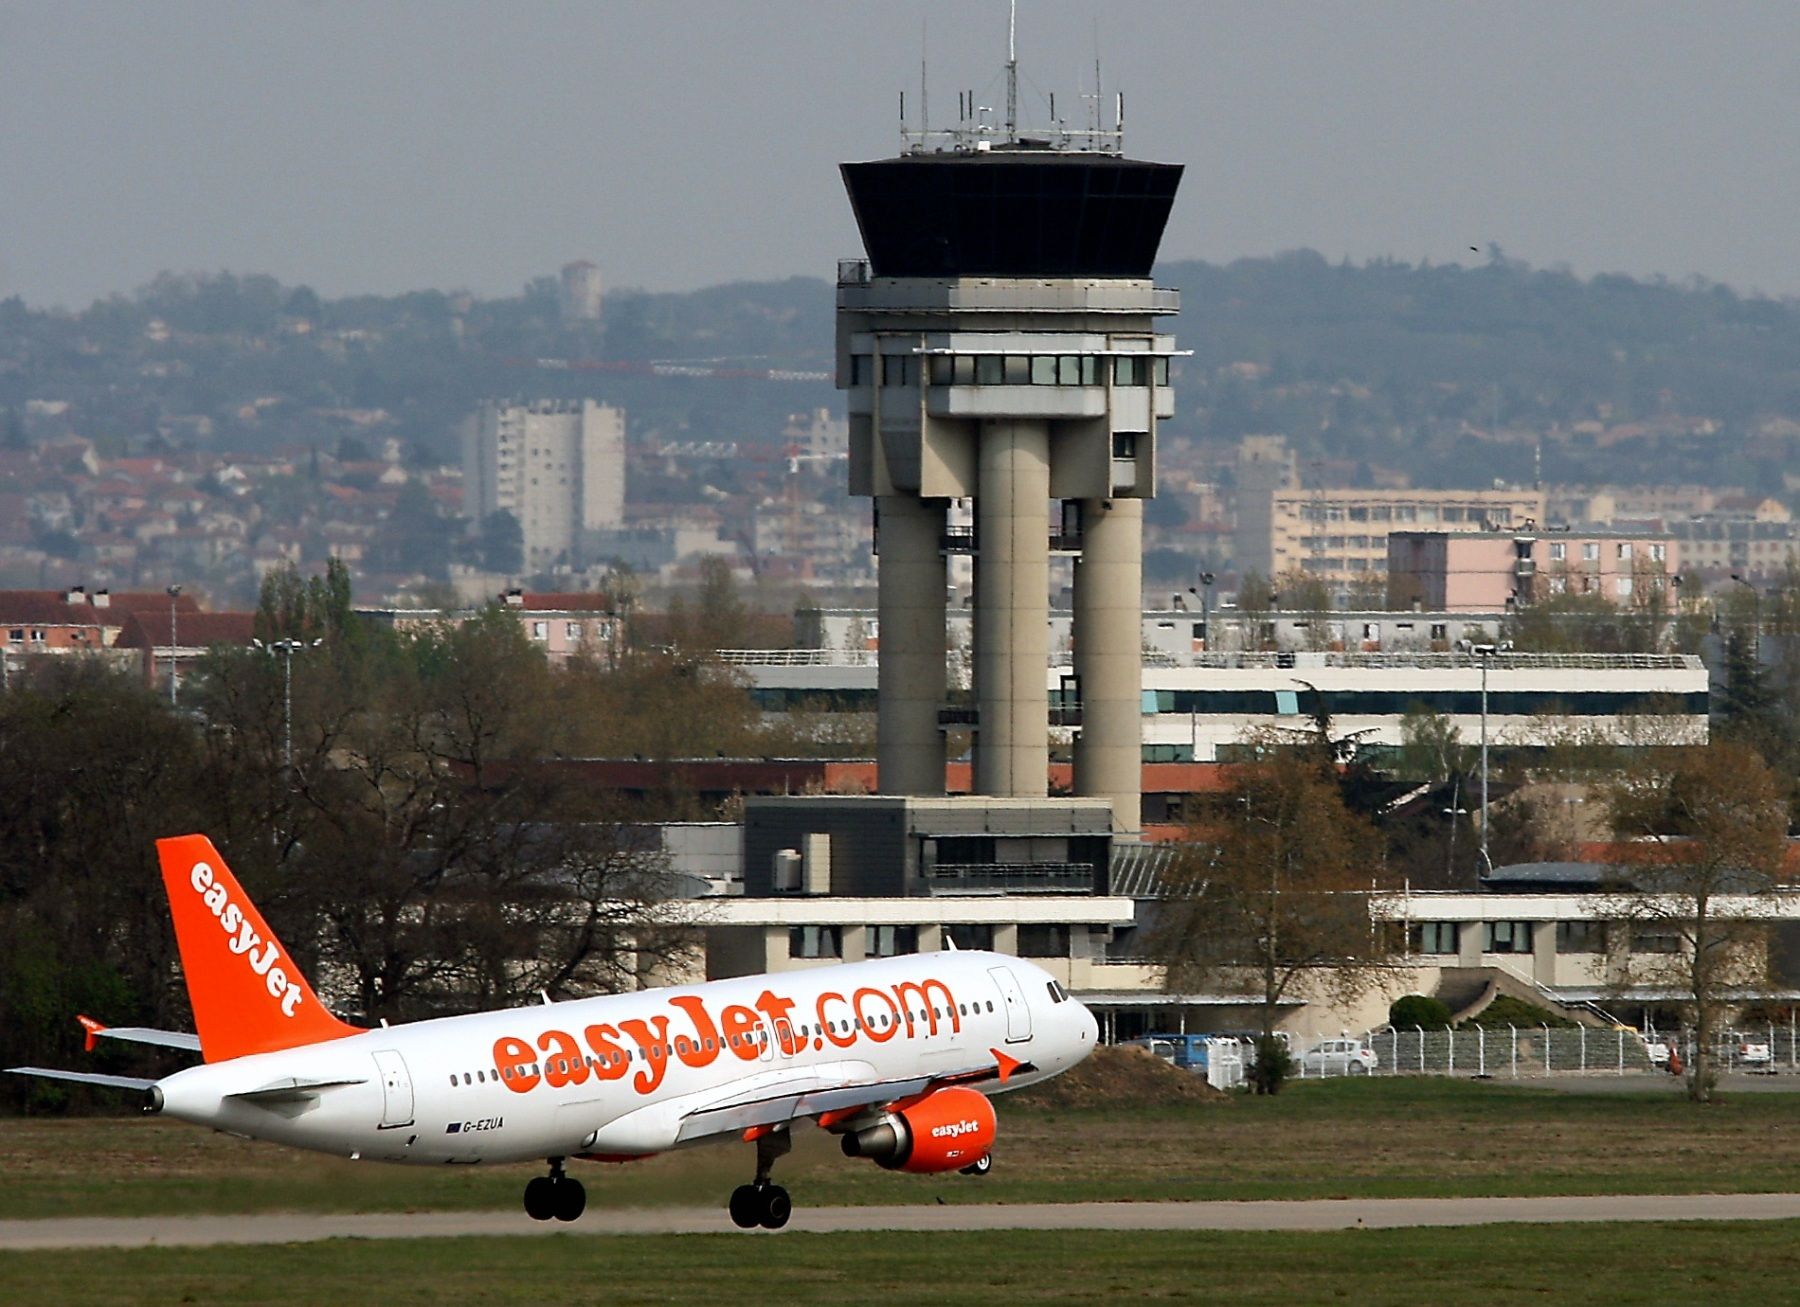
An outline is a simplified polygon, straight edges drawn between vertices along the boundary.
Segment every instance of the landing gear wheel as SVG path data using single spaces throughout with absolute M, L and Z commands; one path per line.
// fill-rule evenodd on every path
M 553 1182 L 552 1195 L 555 1219 L 564 1223 L 576 1221 L 585 1210 L 586 1199 L 584 1186 L 578 1180 L 562 1177 Z
M 782 1186 L 770 1184 L 762 1188 L 757 1197 L 759 1210 L 758 1222 L 762 1227 L 772 1230 L 783 1228 L 789 1221 L 792 1210 L 792 1203 L 787 1191 Z
M 524 1190 L 524 1206 L 528 1216 L 537 1221 L 548 1221 L 556 1212 L 558 1198 L 555 1183 L 549 1176 L 540 1176 L 529 1181 Z
M 755 1185 L 746 1184 L 738 1186 L 732 1193 L 728 1205 L 729 1213 L 734 1224 L 743 1229 L 753 1228 L 760 1224 L 760 1212 L 759 1191 Z
M 981 1157 L 969 1165 L 960 1169 L 961 1174 L 979 1177 L 987 1175 L 993 1167 L 993 1160 L 991 1154 L 985 1152 Z

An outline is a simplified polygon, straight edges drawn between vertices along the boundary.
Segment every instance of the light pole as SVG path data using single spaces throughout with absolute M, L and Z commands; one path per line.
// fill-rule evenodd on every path
M 1216 578 L 1212 571 L 1203 571 L 1198 574 L 1199 592 L 1203 604 L 1202 637 L 1208 652 L 1212 649 L 1210 622 L 1210 598 Z M 1196 593 L 1191 587 L 1189 593 Z
M 1489 775 L 1488 752 L 1488 674 L 1490 657 L 1498 650 L 1495 644 L 1478 644 L 1471 647 L 1480 660 L 1481 674 L 1481 700 L 1480 747 L 1481 789 L 1480 810 L 1481 816 L 1480 837 L 1481 876 L 1491 876 L 1492 865 L 1489 853 Z
M 292 756 L 292 704 L 291 700 L 292 660 L 294 652 L 316 647 L 322 643 L 322 639 L 315 639 L 309 642 L 291 638 L 286 638 L 265 644 L 260 641 L 253 641 L 256 647 L 281 656 L 283 660 L 284 684 L 284 727 L 283 740 L 284 774 L 291 777 L 293 769 Z
M 167 585 L 166 590 L 170 603 L 170 629 L 169 664 L 170 677 L 169 682 L 169 699 L 171 710 L 177 706 L 179 676 L 177 662 L 177 602 L 183 588 L 179 583 Z

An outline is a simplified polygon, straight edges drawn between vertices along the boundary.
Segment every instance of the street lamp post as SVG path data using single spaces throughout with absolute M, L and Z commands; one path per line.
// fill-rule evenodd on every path
M 264 644 L 260 641 L 254 641 L 257 647 L 282 657 L 284 690 L 283 742 L 284 774 L 291 777 L 293 769 L 292 752 L 292 660 L 295 652 L 319 646 L 323 640 L 302 641 L 291 637 Z
M 179 675 L 177 661 L 178 640 L 177 635 L 177 602 L 183 588 L 179 583 L 165 587 L 170 602 L 169 691 L 169 699 L 171 710 L 177 706 Z
M 1198 592 L 1203 604 L 1202 637 L 1208 652 L 1213 648 L 1210 624 L 1210 598 L 1216 578 L 1212 571 L 1203 571 L 1198 574 L 1199 588 Z M 1190 587 L 1189 594 L 1197 592 Z

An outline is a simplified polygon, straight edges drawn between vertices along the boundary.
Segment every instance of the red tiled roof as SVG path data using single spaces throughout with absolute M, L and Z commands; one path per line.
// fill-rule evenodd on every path
M 250 645 L 254 632 L 255 614 L 250 612 L 180 613 L 176 622 L 173 642 L 171 636 L 169 614 L 166 607 L 160 611 L 150 610 L 132 613 L 114 647 L 121 648 L 166 648 L 174 643 L 183 648 L 241 647 Z
M 612 605 L 609 596 L 596 592 L 546 592 L 542 593 L 526 593 L 521 596 L 522 602 L 519 606 L 526 610 L 562 612 L 591 612 L 600 613 L 608 611 Z

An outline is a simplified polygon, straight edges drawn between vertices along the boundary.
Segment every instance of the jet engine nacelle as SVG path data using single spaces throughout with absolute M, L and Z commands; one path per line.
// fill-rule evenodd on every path
M 937 1090 L 913 1105 L 885 1115 L 877 1124 L 844 1134 L 841 1147 L 846 1156 L 869 1158 L 885 1169 L 919 1173 L 952 1171 L 971 1165 L 988 1153 L 996 1139 L 997 1123 L 994 1108 L 986 1096 L 972 1089 L 956 1087 Z

